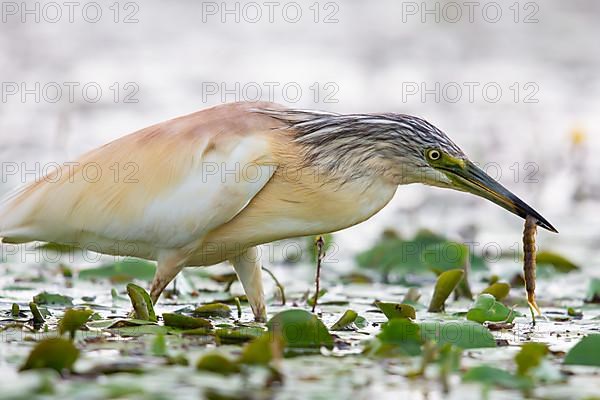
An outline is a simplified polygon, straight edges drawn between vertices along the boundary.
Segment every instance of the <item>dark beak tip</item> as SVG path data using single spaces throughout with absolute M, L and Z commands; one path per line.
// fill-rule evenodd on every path
M 537 225 L 551 232 L 555 233 L 559 233 L 558 230 L 547 221 L 545 219 L 539 220 L 538 218 Z
M 551 225 L 546 226 L 548 227 L 544 227 L 551 232 L 556 233 L 557 233 L 558 235 L 559 231 Z

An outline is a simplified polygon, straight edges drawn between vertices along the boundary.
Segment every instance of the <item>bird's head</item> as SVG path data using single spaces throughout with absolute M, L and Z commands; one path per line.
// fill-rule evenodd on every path
M 379 128 L 388 132 L 392 145 L 390 154 L 396 175 L 405 183 L 415 182 L 467 192 L 482 197 L 523 218 L 529 215 L 535 218 L 539 226 L 553 232 L 558 232 L 547 220 L 531 207 L 472 162 L 456 144 L 442 131 L 421 118 L 399 114 L 382 114 Z M 389 125 L 396 126 L 392 131 Z
M 454 142 L 440 130 L 423 119 L 403 114 L 340 114 L 304 111 L 279 111 L 275 118 L 285 121 L 296 131 L 297 141 L 305 145 L 308 163 L 317 164 L 337 173 L 343 173 L 347 180 L 366 175 L 384 175 L 398 184 L 419 183 L 467 192 L 484 198 L 523 218 L 530 215 L 536 219 L 539 226 L 553 232 L 558 232 L 547 220 L 531 207 L 474 164 Z
M 529 215 L 535 218 L 539 226 L 553 232 L 558 232 L 546 219 L 530 206 L 490 176 L 462 154 L 457 154 L 453 149 L 440 145 L 430 146 L 422 148 L 422 160 L 427 164 L 419 181 L 426 184 L 453 189 L 473 194 L 482 197 L 523 218 Z

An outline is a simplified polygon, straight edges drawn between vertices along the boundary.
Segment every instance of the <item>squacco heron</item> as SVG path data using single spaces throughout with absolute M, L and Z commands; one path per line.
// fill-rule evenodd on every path
M 217 106 L 157 124 L 123 137 L 91 151 L 52 176 L 44 176 L 8 195 L 0 204 L 0 236 L 5 243 L 50 242 L 91 249 L 99 253 L 157 260 L 157 270 L 150 289 L 152 301 L 156 303 L 165 288 L 185 266 L 207 266 L 230 260 L 246 293 L 255 318 L 264 322 L 266 313 L 257 246 L 281 239 L 338 231 L 366 220 L 383 208 L 391 199 L 400 184 L 419 183 L 464 191 L 486 198 L 520 217 L 534 216 L 541 227 L 557 232 L 548 221 L 472 163 L 455 143 L 433 125 L 417 117 L 400 114 L 343 114 L 290 109 L 271 103 L 252 103 L 242 102 Z M 127 167 L 129 173 L 115 174 L 115 169 Z

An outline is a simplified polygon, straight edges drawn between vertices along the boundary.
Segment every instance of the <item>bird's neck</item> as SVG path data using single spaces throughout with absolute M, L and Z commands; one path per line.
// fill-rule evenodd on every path
M 212 232 L 205 240 L 214 243 L 225 243 L 225 247 L 236 247 L 232 244 L 238 244 L 242 247 L 266 243 L 287 238 L 319 234 L 337 231 L 355 225 L 368 219 L 384 207 L 392 198 L 398 186 L 380 176 L 358 175 L 351 178 L 347 175 L 329 171 L 323 171 L 318 168 L 306 166 L 298 144 L 291 144 L 282 140 L 275 153 L 281 162 L 271 180 L 239 214 L 229 222 Z
M 381 130 L 378 124 L 369 123 L 369 115 L 347 115 L 306 110 L 283 109 L 264 112 L 282 123 L 280 130 L 289 140 L 282 151 L 287 154 L 282 158 L 287 161 L 296 158 L 299 164 L 299 168 L 318 171 L 319 178 L 340 182 L 354 181 L 363 178 L 367 181 L 371 181 L 380 177 L 389 178 L 390 166 L 386 161 L 385 152 L 386 141 L 382 139 Z M 289 149 L 293 149 L 294 154 L 289 153 Z

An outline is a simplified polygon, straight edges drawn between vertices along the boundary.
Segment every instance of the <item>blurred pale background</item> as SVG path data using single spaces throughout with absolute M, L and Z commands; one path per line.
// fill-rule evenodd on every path
M 98 2 L 103 15 L 96 19 L 96 7 L 76 6 L 70 23 L 68 9 L 60 3 L 62 17 L 55 23 L 56 13 L 46 2 L 4 3 L 0 35 L 2 99 L 0 106 L 0 157 L 3 167 L 0 194 L 24 180 L 24 170 L 36 170 L 36 163 L 63 162 L 105 142 L 159 121 L 227 101 L 265 99 L 297 107 L 346 112 L 401 112 L 422 116 L 449 134 L 475 160 L 543 214 L 561 231 L 560 235 L 542 233 L 539 242 L 588 266 L 600 264 L 594 248 L 600 245 L 600 185 L 598 179 L 600 142 L 600 52 L 598 47 L 600 3 L 591 1 L 477 2 L 471 12 L 464 2 L 429 2 L 425 11 L 422 2 L 372 1 L 275 2 L 271 9 L 263 2 L 252 3 L 144 0 L 139 2 Z M 408 234 L 424 226 L 460 239 L 476 237 L 480 242 L 498 241 L 504 248 L 520 240 L 522 221 L 486 201 L 471 196 L 416 185 L 401 188 L 390 205 L 372 220 L 337 235 L 349 255 L 368 246 L 386 226 Z M 20 173 L 7 175 L 6 165 L 18 164 Z M 55 87 L 62 87 L 62 96 L 56 101 Z M 23 6 L 39 15 L 23 14 Z M 74 88 L 70 99 L 68 84 Z

